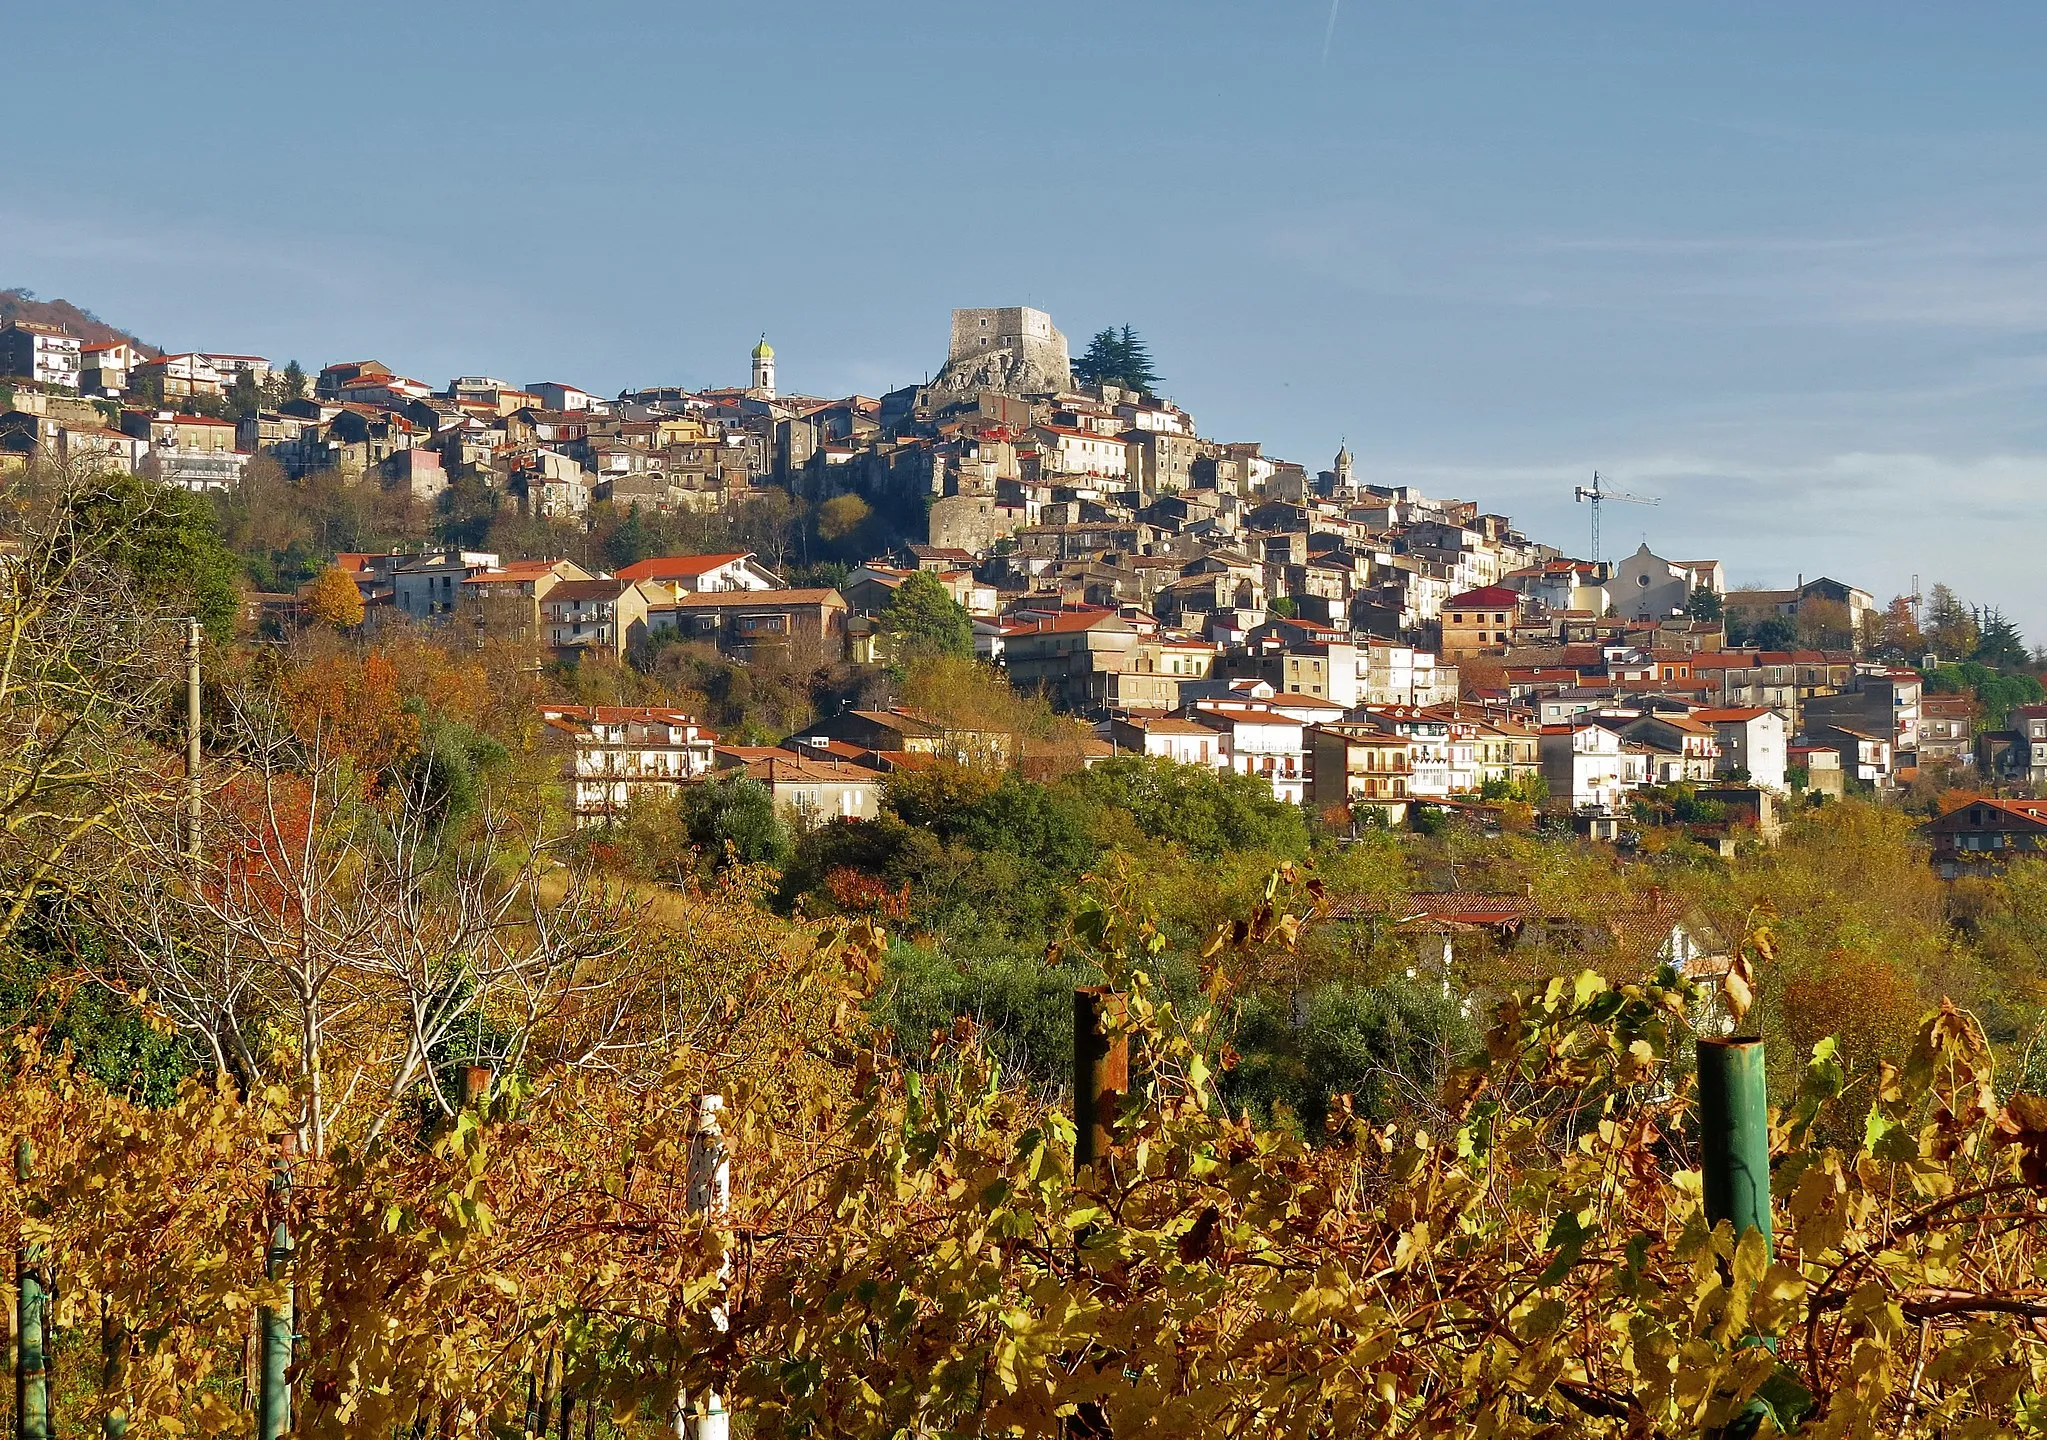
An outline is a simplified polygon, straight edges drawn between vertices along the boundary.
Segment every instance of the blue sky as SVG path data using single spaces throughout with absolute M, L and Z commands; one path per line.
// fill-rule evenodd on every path
M 2047 8 L 2035 5 L 1363 3 L 1133 4 L 378 5 L 22 6 L 9 16 L 12 182 L 0 194 L 0 282 L 74 300 L 158 343 L 324 361 L 372 356 L 438 384 L 457 372 L 619 387 L 741 382 L 750 345 L 765 330 L 789 390 L 878 393 L 939 366 L 952 306 L 1036 303 L 1073 336 L 1132 323 L 1204 431 L 1320 467 L 1346 437 L 1368 477 L 1478 498 L 1554 544 L 1586 549 L 1586 516 L 1568 495 L 1595 467 L 1658 508 L 1611 507 L 1607 546 L 1726 561 L 1737 584 L 1829 573 L 1889 597 L 1919 574 L 2010 612 L 2047 642 L 2047 86 Z

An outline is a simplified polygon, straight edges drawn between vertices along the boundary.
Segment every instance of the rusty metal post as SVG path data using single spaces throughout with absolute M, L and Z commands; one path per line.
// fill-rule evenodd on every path
M 1122 1018 L 1123 997 L 1108 987 L 1076 987 L 1073 1007 L 1075 1170 L 1106 1157 L 1113 1145 L 1113 1125 L 1129 1087 L 1128 1036 L 1108 1033 L 1114 1022 Z

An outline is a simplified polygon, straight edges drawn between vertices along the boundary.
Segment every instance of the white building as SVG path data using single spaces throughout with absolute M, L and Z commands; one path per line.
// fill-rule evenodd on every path
M 1397 704 L 1380 707 L 1362 707 L 1355 717 L 1371 723 L 1393 735 L 1407 739 L 1412 745 L 1407 793 L 1419 798 L 1448 798 L 1453 792 L 1454 757 L 1450 721 L 1410 705 Z M 1475 731 L 1465 737 L 1464 769 L 1475 773 Z
M 1114 720 L 1108 723 L 1107 737 L 1119 753 L 1131 753 L 1168 759 L 1177 763 L 1215 767 L 1221 747 L 1217 729 L 1190 719 L 1170 717 L 1140 717 Z
M 530 461 L 521 467 L 529 507 L 534 514 L 549 518 L 578 516 L 587 511 L 591 501 L 595 477 L 578 462 L 560 451 L 543 448 L 534 452 Z
M 1046 424 L 1035 427 L 1028 433 L 1038 443 L 1047 470 L 1066 475 L 1093 475 L 1118 478 L 1128 474 L 1128 449 L 1119 435 L 1105 435 L 1072 427 Z
M 272 366 L 266 357 L 218 352 L 198 352 L 192 358 L 202 361 L 216 373 L 223 387 L 231 386 L 240 375 L 247 374 L 254 383 L 261 385 L 272 374 Z
M 1217 767 L 1266 779 L 1275 798 L 1290 803 L 1300 803 L 1306 790 L 1302 721 L 1261 705 L 1221 701 L 1199 701 L 1188 716 L 1218 734 Z
M 143 473 L 150 446 L 148 440 L 102 426 L 60 424 L 55 427 L 56 448 L 63 461 L 81 470 L 108 469 L 134 474 Z
M 401 561 L 392 567 L 393 603 L 410 618 L 424 619 L 453 614 L 465 593 L 461 587 L 469 577 L 501 568 L 498 554 L 486 552 L 433 551 Z
M 427 398 L 433 393 L 430 386 L 419 380 L 381 373 L 346 382 L 341 387 L 340 399 L 345 403 L 370 405 L 379 408 L 402 409 L 413 401 Z
M 771 400 L 776 398 L 776 385 L 774 351 L 763 335 L 751 353 L 751 390 L 761 398 Z
M 726 552 L 717 554 L 653 557 L 624 567 L 617 572 L 619 579 L 670 587 L 675 593 L 766 591 L 786 588 L 782 580 L 760 562 L 755 552 Z
M 1539 754 L 1544 775 L 1551 797 L 1568 802 L 1572 809 L 1614 813 L 1620 809 L 1626 791 L 1647 777 L 1646 754 L 1637 753 L 1632 764 L 1621 737 L 1609 728 L 1589 721 L 1543 727 L 1539 742 Z
M 1414 705 L 1424 707 L 1457 699 L 1457 669 L 1441 666 L 1432 651 L 1375 639 L 1360 645 L 1356 651 L 1357 703 L 1368 706 Z
M 566 413 L 584 411 L 601 411 L 607 408 L 599 398 L 574 386 L 555 382 L 538 382 L 525 387 L 538 396 L 543 407 L 548 410 Z
M 1788 760 L 1788 726 L 1782 713 L 1761 706 L 1695 711 L 1690 718 L 1713 729 L 1720 743 L 1720 773 L 1745 772 L 1751 783 L 1778 792 L 1785 791 Z
M 507 382 L 488 376 L 473 375 L 453 377 L 446 393 L 450 399 L 495 407 L 501 394 L 512 391 L 514 387 Z
M 1660 713 L 1603 721 L 1628 741 L 1648 746 L 1652 752 L 1651 783 L 1709 783 L 1722 771 L 1722 754 L 1715 727 L 1692 716 Z
M 217 396 L 225 393 L 226 379 L 206 355 L 195 352 L 167 354 L 143 362 L 135 370 L 160 377 L 162 394 L 167 401 L 200 396 Z
M 572 747 L 569 775 L 573 815 L 578 826 L 606 823 L 623 813 L 635 799 L 673 797 L 682 785 L 712 770 L 717 736 L 685 712 L 651 707 L 601 706 L 543 706 L 540 716 L 552 729 L 568 737 Z
M 40 383 L 75 389 L 79 383 L 82 341 L 58 327 L 30 321 L 16 320 L 0 327 L 0 375 L 22 376 Z
M 137 347 L 126 340 L 83 345 L 80 352 L 81 371 L 78 384 L 82 392 L 105 395 L 117 395 L 126 390 L 130 374 L 145 359 Z

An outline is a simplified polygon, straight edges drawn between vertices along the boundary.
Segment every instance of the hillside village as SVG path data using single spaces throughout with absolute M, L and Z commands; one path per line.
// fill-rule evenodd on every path
M 766 504 L 847 517 L 837 564 L 759 548 L 645 556 L 624 564 L 485 548 L 441 535 L 383 551 L 322 554 L 359 592 L 364 625 L 478 626 L 522 637 L 538 663 L 635 660 L 670 640 L 703 645 L 744 664 L 766 653 L 874 668 L 891 662 L 902 598 L 940 591 L 968 617 L 972 654 L 1089 728 L 1079 762 L 1130 752 L 1260 776 L 1278 799 L 1381 824 L 1518 801 L 1597 838 L 1613 838 L 1647 795 L 1714 843 L 1773 830 L 1786 804 L 1857 792 L 1892 793 L 1932 771 L 2022 795 L 2047 785 L 2047 706 L 2019 704 L 1990 715 L 1966 694 L 1928 694 L 1924 663 L 1897 631 L 1919 613 L 1827 576 L 1781 590 L 1730 589 L 1721 559 L 1570 554 L 1473 501 L 1370 483 L 1345 447 L 1322 469 L 1268 455 L 1259 442 L 1212 438 L 1154 386 L 1078 369 L 1049 314 L 1013 307 L 954 311 L 947 361 L 933 380 L 876 397 L 788 394 L 767 339 L 752 347 L 744 386 L 642 388 L 606 398 L 570 383 L 461 376 L 438 388 L 369 359 L 327 364 L 311 375 L 247 353 L 167 352 L 19 316 L 0 327 L 0 463 L 120 468 L 189 491 L 229 495 L 260 461 L 294 484 L 325 476 L 430 518 L 475 495 L 557 538 L 596 524 L 729 516 Z M 543 719 L 563 737 L 578 820 L 604 822 L 634 799 L 743 767 L 801 815 L 871 817 L 893 770 L 971 753 L 1028 762 L 1019 737 L 962 728 L 899 705 L 847 703 L 770 745 L 727 743 L 697 715 L 665 706 L 550 705 Z M 2032 843 L 2039 818 L 1990 800 L 1944 855 Z M 307 586 L 252 597 L 252 613 L 273 629 L 304 623 Z

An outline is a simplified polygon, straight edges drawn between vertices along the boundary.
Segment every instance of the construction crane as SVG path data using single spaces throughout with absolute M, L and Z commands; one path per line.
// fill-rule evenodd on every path
M 1600 562 L 1600 507 L 1604 501 L 1616 501 L 1655 506 L 1659 500 L 1605 489 L 1600 474 L 1595 471 L 1591 487 L 1579 486 L 1574 489 L 1575 501 L 1592 503 L 1592 562 L 1597 566 Z

